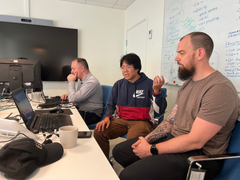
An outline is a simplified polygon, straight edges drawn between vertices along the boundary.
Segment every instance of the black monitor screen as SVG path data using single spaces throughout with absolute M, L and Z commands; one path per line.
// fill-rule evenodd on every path
M 46 26 L 24 24 L 18 23 L 0 22 L 0 58 L 10 58 L 12 59 L 22 57 L 27 58 L 32 60 L 36 60 L 41 62 L 41 79 L 44 81 L 67 81 L 66 77 L 71 71 L 71 61 L 77 58 L 78 54 L 78 30 L 76 29 L 63 28 Z
M 29 88 L 40 89 L 42 88 L 41 79 L 41 66 L 40 61 L 24 59 L 14 59 L 0 58 L 0 84 L 2 84 L 4 89 L 5 88 L 10 88 L 10 92 L 21 87 L 25 88 L 23 89 Z

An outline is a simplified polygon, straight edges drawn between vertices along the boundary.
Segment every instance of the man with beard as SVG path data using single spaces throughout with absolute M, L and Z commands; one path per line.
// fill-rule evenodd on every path
M 230 81 L 218 71 L 214 70 L 209 64 L 209 60 L 213 49 L 213 41 L 207 34 L 200 32 L 193 32 L 181 38 L 177 48 L 177 55 L 175 59 L 179 65 L 178 75 L 180 79 L 186 80 L 178 92 L 176 102 L 169 116 L 152 132 L 146 136 L 132 139 L 119 144 L 113 149 L 113 155 L 116 161 L 120 163 L 125 168 L 120 175 L 121 180 L 131 179 L 142 180 L 140 179 L 174 180 L 183 179 L 186 173 L 188 157 L 198 155 L 225 154 L 238 114 L 239 100 L 236 89 Z M 205 179 L 213 179 L 221 169 L 223 161 L 209 161 L 201 162 L 202 168 L 206 170 Z

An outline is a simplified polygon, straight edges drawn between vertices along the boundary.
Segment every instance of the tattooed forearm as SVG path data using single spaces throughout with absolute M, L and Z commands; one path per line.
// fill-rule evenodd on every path
M 166 133 L 169 132 L 168 126 L 166 122 L 165 123 L 165 119 L 155 130 L 148 135 L 147 140 L 149 143 L 152 143 L 160 138 L 164 137 L 165 135 L 166 137 Z
M 176 117 L 177 107 L 177 105 L 175 105 L 173 109 L 172 110 L 172 111 L 167 118 L 166 121 L 167 122 L 172 125 L 173 125 Z
M 147 134 L 146 138 L 149 143 L 152 143 L 157 140 L 161 138 L 166 136 L 167 133 L 171 132 L 171 130 L 175 120 L 177 109 L 177 105 L 175 105 L 172 111 L 167 118 L 168 119 L 163 120 L 161 124 L 159 124 L 157 128 L 148 135 Z

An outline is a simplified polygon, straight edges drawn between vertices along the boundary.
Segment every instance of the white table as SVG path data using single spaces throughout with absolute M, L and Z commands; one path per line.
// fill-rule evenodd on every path
M 117 175 L 105 156 L 95 140 L 93 136 L 90 138 L 82 139 L 78 139 L 78 143 L 76 147 L 71 149 L 65 149 L 63 157 L 58 161 L 54 163 L 44 167 L 37 169 L 33 174 L 28 177 L 28 179 L 45 180 L 53 180 L 58 179 L 56 180 L 66 179 L 73 180 L 77 179 L 86 180 L 115 180 L 119 179 Z M 70 109 L 74 113 L 71 116 L 73 125 L 78 127 L 80 131 L 85 131 L 89 130 L 87 126 L 82 118 L 76 109 Z M 6 117 L 9 113 L 13 112 L 13 115 L 19 114 L 16 108 L 11 108 L 11 109 L 0 111 L 0 118 Z M 0 176 L 0 180 L 6 179 L 1 172 Z

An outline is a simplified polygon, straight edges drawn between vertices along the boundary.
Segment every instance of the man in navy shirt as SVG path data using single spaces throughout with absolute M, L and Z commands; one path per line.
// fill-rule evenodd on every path
M 151 132 L 153 127 L 154 115 L 153 106 L 156 113 L 163 114 L 166 108 L 167 104 L 165 99 L 161 93 L 161 88 L 164 83 L 164 78 L 157 76 L 152 80 L 147 77 L 144 73 L 140 73 L 141 67 L 141 61 L 139 57 L 135 54 L 131 53 L 126 55 L 121 58 L 120 63 L 120 67 L 122 71 L 124 78 L 119 80 L 114 84 L 110 98 L 108 102 L 107 110 L 104 119 L 97 124 L 94 132 L 94 136 L 99 145 L 108 159 L 109 155 L 109 139 L 114 139 L 123 135 L 127 134 L 127 140 L 138 136 L 147 134 Z M 116 117 L 113 115 L 116 111 L 117 113 Z

